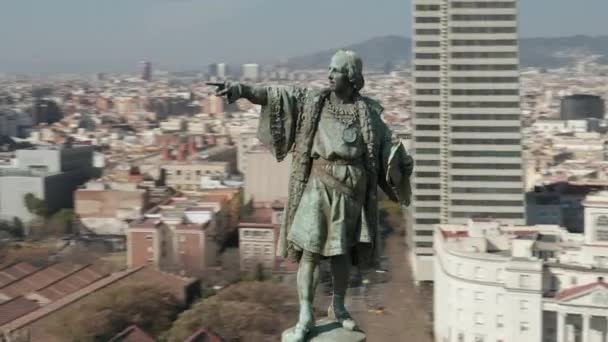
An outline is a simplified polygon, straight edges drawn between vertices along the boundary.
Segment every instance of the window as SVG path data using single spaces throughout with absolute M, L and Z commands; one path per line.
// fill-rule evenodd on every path
M 440 22 L 440 18 L 438 17 L 416 17 L 415 20 L 416 23 L 438 23 Z
M 529 308 L 529 302 L 526 300 L 521 300 L 520 303 L 520 310 L 523 311 L 527 311 Z
M 455 187 L 451 189 L 453 193 L 457 193 L 480 194 L 521 194 L 523 189 L 496 188 L 465 188 Z
M 439 83 L 439 77 L 416 77 L 416 82 L 421 83 Z
M 439 119 L 440 115 L 439 113 L 416 113 L 415 116 L 416 119 Z M 417 139 L 420 138 L 436 138 L 438 142 L 439 137 L 417 137 Z M 418 141 L 422 141 L 420 140 L 415 140 Z
M 419 11 L 439 11 L 440 9 L 440 5 L 416 5 L 416 10 Z
M 184 235 L 180 235 L 182 236 L 179 236 L 179 242 L 184 242 L 186 241 L 186 237 Z
M 499 169 L 508 170 L 517 170 L 521 168 L 521 164 L 508 164 L 486 163 L 479 164 L 473 163 L 452 163 L 451 166 L 454 169 L 480 169 L 501 170 Z
M 151 247 L 147 247 L 147 251 L 148 253 L 152 253 L 153 252 L 153 248 Z
M 431 230 L 415 230 L 415 235 L 418 236 L 433 236 L 433 231 Z
M 482 268 L 480 267 L 475 267 L 474 275 L 476 279 L 483 279 L 484 277 L 484 273 Z
M 454 120 L 495 120 L 516 121 L 520 121 L 520 114 L 454 114 L 450 116 Z
M 440 59 L 441 55 L 437 53 L 422 52 L 418 52 L 415 56 L 416 59 Z M 438 83 L 439 81 L 439 77 L 417 77 L 415 82 L 424 83 Z
M 576 276 L 572 276 L 571 278 L 570 276 L 570 285 L 573 286 L 577 285 L 578 281 L 577 282 L 577 278 Z
M 480 218 L 497 219 L 523 219 L 525 214 L 521 213 L 489 213 L 467 212 L 451 212 L 451 217 L 456 218 L 475 218 L 482 219 Z
M 419 47 L 438 47 L 440 46 L 440 42 L 438 41 L 416 41 L 416 46 Z
M 475 325 L 479 326 L 483 326 L 484 322 L 484 317 L 482 313 L 478 312 L 474 314 L 474 317 Z
M 429 189 L 440 189 L 440 184 L 433 184 L 419 183 L 417 184 L 416 185 L 416 189 L 422 189 L 420 190 Z
M 440 161 L 438 160 L 417 160 L 416 163 L 419 166 L 438 166 L 440 165 Z
M 489 102 L 467 101 L 459 101 L 455 102 L 451 102 L 452 108 L 519 108 L 520 104 L 519 102 Z
M 519 83 L 519 77 L 452 77 L 451 81 L 454 83 Z
M 521 131 L 521 127 L 501 127 L 503 126 L 495 127 L 473 126 L 453 126 L 451 128 L 452 132 L 461 132 L 484 133 L 517 133 Z
M 498 305 L 502 305 L 503 303 L 504 295 L 500 293 L 496 295 L 496 304 Z
M 438 213 L 440 212 L 440 208 L 436 207 L 416 207 L 415 210 L 415 212 L 422 213 Z
M 146 240 L 149 240 L 153 239 L 153 235 L 151 234 L 147 234 L 145 237 Z
M 517 201 L 495 200 L 451 200 L 452 205 L 473 206 L 523 206 L 523 201 Z
M 460 59 L 481 58 L 489 58 L 494 59 L 499 58 L 517 58 L 518 56 L 517 52 L 452 52 L 452 58 Z
M 476 291 L 474 297 L 476 301 L 483 301 L 484 299 L 484 293 L 480 291 L 477 292 Z
M 441 95 L 441 90 L 437 89 L 416 89 L 416 95 Z M 435 65 L 425 65 L 428 67 L 435 67 Z M 437 64 L 437 70 L 439 70 L 439 66 Z M 422 65 L 420 65 L 415 68 L 417 69 Z M 419 115 L 416 115 L 416 117 L 419 117 Z M 429 70 L 431 69 L 426 69 Z
M 502 269 L 497 269 L 496 274 L 496 278 L 497 282 L 503 282 L 504 280 L 504 270 Z
M 472 39 L 465 40 L 459 39 L 461 40 L 452 40 L 452 45 L 455 46 L 517 46 L 517 40 L 511 39 L 499 39 L 495 40 L 487 39 L 488 40 Z
M 435 178 L 440 176 L 440 173 L 438 172 L 416 172 L 415 175 L 416 177 L 429 178 Z
M 503 96 L 519 96 L 519 89 L 452 89 L 450 94 L 457 96 L 496 96 L 494 95 Z M 461 67 L 454 65 L 452 67 L 455 71 L 454 67 Z
M 440 34 L 440 30 L 438 29 L 416 29 L 415 32 L 418 35 L 438 35 Z
M 474 342 L 484 342 L 484 338 L 486 338 L 482 335 L 478 334 L 476 334 L 474 338 Z
M 517 145 L 521 144 L 521 140 L 517 139 L 452 139 L 452 144 L 461 145 Z
M 433 247 L 433 243 L 432 242 L 420 241 L 416 241 L 415 244 L 416 247 L 423 248 L 431 248 Z
M 419 148 L 415 149 L 415 154 L 426 154 L 437 155 L 440 153 L 440 149 L 438 148 Z
M 178 176 L 182 174 L 182 171 L 181 170 L 177 170 L 176 172 L 176 176 L 177 174 Z
M 456 175 L 452 176 L 452 181 L 470 181 L 491 182 L 518 182 L 522 180 L 520 176 L 465 176 Z
M 453 157 L 513 157 L 518 158 L 516 157 L 521 157 L 521 152 L 517 151 L 452 151 L 451 153 Z
M 415 104 L 415 106 L 420 107 L 438 107 L 440 106 L 440 102 L 436 101 L 416 101 Z
M 429 131 L 439 131 L 440 127 L 439 125 L 417 125 L 416 124 L 415 129 L 420 131 L 422 130 Z
M 517 65 L 509 64 L 453 64 L 451 67 L 452 70 L 457 71 L 510 71 L 519 70 L 519 67 Z M 479 94 L 482 95 L 491 95 L 486 93 L 491 93 L 494 91 L 491 89 L 487 89 L 485 94 Z M 499 92 L 500 89 L 495 89 Z M 512 93 L 507 95 L 513 95 Z M 510 88 L 506 90 L 511 90 Z
M 415 70 L 420 71 L 438 71 L 440 70 L 440 66 L 438 65 L 416 65 Z M 424 94 L 419 94 L 422 95 Z M 431 94 L 432 96 L 432 93 Z
M 520 322 L 520 332 L 523 333 L 529 331 L 529 322 L 522 321 L 524 322 Z
M 416 196 L 415 199 L 417 201 L 440 201 L 440 196 L 434 195 L 418 195 L 420 196 Z
M 512 21 L 516 20 L 516 15 L 502 15 L 480 14 L 474 14 L 472 15 L 452 15 L 452 20 L 457 21 Z
M 515 8 L 515 2 L 507 2 L 501 1 L 501 2 L 471 1 L 455 1 L 450 4 L 454 8 L 469 8 L 473 9 L 490 8 Z
M 452 33 L 478 34 L 507 33 L 516 33 L 517 31 L 516 27 L 452 27 Z
M 519 278 L 519 286 L 523 288 L 529 288 L 531 285 L 531 280 L 529 275 L 520 275 Z
M 504 327 L 504 315 L 497 315 L 496 320 L 496 326 L 499 330 L 500 329 Z

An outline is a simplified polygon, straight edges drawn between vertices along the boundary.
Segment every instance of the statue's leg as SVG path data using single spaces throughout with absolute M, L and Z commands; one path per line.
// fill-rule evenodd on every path
M 352 330 L 356 329 L 356 324 L 346 309 L 345 303 L 345 299 L 349 281 L 351 262 L 347 254 L 332 257 L 330 262 L 331 268 L 333 287 L 333 293 L 332 302 L 328 312 L 329 316 L 339 321 L 345 329 Z
M 294 331 L 294 341 L 303 341 L 306 334 L 312 327 L 313 329 L 315 323 L 313 307 L 314 297 L 319 277 L 319 269 L 320 255 L 310 252 L 304 251 L 299 266 L 297 276 L 297 286 L 300 305 L 300 311 L 299 320 Z

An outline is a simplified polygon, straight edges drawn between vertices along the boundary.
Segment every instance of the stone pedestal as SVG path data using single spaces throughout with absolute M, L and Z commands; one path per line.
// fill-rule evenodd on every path
M 316 326 L 307 334 L 306 342 L 366 342 L 366 336 L 363 332 L 357 331 L 350 331 L 342 327 L 339 322 L 325 318 L 316 322 Z M 292 327 L 283 332 L 281 342 L 292 342 L 292 338 L 291 338 L 294 328 Z

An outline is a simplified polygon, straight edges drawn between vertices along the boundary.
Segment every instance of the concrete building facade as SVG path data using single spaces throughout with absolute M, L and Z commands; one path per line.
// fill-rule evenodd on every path
M 463 224 L 472 217 L 492 217 L 507 223 L 525 224 L 523 165 L 521 144 L 517 7 L 517 0 L 480 1 L 415 0 L 413 4 L 413 45 L 414 104 L 412 152 L 416 166 L 413 178 L 413 214 L 408 242 L 412 254 L 410 258 L 416 281 L 430 281 L 433 276 L 433 225 L 450 223 Z
M 61 147 L 24 149 L 16 151 L 15 167 L 0 169 L 0 218 L 11 220 L 16 217 L 26 222 L 34 217 L 27 209 L 24 202 L 25 195 L 31 193 L 40 199 L 44 200 L 51 214 L 62 208 L 73 208 L 73 192 L 81 185 L 97 174 L 93 164 L 93 148 L 86 146 L 68 148 Z
M 437 225 L 435 234 L 434 327 L 436 341 L 490 341 L 603 342 L 608 340 L 608 284 L 605 279 L 608 275 L 608 192 L 588 196 L 585 202 L 585 234 L 569 233 L 564 228 L 552 225 L 518 226 L 503 224 L 491 220 L 471 221 L 465 225 Z
M 244 173 L 245 177 L 245 204 L 251 201 L 258 202 L 271 202 L 287 199 L 291 158 L 290 154 L 284 161 L 278 163 L 270 151 L 260 145 L 252 148 L 245 154 L 246 166 Z

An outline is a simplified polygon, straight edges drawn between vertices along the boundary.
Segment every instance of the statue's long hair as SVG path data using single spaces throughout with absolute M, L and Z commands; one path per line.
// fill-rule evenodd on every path
M 346 69 L 347 67 L 347 74 L 350 82 L 353 86 L 357 94 L 364 87 L 365 83 L 363 72 L 363 64 L 362 60 L 357 53 L 351 50 L 340 49 L 336 52 L 335 56 L 344 56 L 347 62 Z

